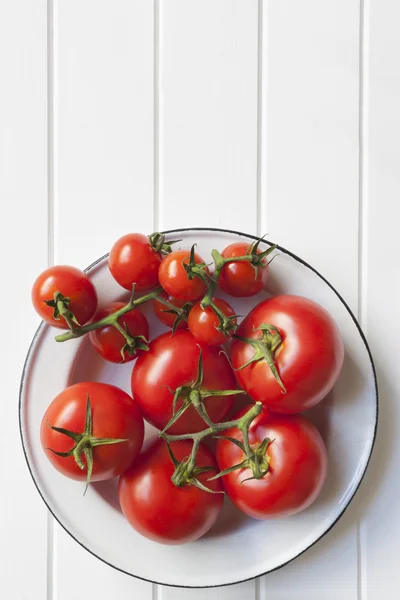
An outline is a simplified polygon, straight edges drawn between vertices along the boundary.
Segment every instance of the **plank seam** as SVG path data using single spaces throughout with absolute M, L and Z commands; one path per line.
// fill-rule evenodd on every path
M 47 252 L 48 266 L 54 265 L 55 256 L 54 233 L 54 0 L 47 0 L 47 71 L 47 230 L 48 234 L 47 247 Z M 53 517 L 49 511 L 47 517 L 47 600 L 53 600 L 55 596 L 54 592 L 55 588 L 55 552 L 54 554 L 56 530 Z
M 158 231 L 160 222 L 159 213 L 160 209 L 159 186 L 159 107 L 160 101 L 159 78 L 160 64 L 159 66 L 160 52 L 159 34 L 160 28 L 160 11 L 159 0 L 154 0 L 154 21 L 153 26 L 154 48 L 153 94 L 153 108 L 154 112 L 153 133 L 153 217 L 153 227 L 154 231 Z
M 359 198 L 358 263 L 358 318 L 362 329 L 366 334 L 367 286 L 368 213 L 369 206 L 368 199 L 368 121 L 369 53 L 369 0 L 360 0 L 359 60 Z M 365 533 L 361 517 L 357 524 L 357 600 L 365 600 L 367 596 L 367 587 L 366 567 L 364 554 L 365 540 Z
M 160 13 L 160 7 L 159 0 L 154 0 L 153 9 L 153 41 L 154 45 L 153 54 L 153 109 L 154 113 L 153 118 L 153 207 L 153 230 L 158 231 L 160 227 L 160 207 L 159 156 L 159 129 L 160 83 Z M 152 600 L 162 600 L 162 588 L 158 584 L 152 583 Z
M 257 221 L 256 232 L 259 237 L 267 232 L 262 230 L 265 226 L 264 220 L 263 199 L 263 181 L 264 181 L 262 164 L 264 164 L 263 155 L 263 121 L 264 117 L 263 110 L 263 0 L 258 0 L 258 38 L 257 71 Z

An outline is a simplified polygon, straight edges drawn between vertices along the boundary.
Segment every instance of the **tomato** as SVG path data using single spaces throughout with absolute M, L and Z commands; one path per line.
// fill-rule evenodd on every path
M 41 424 L 41 444 L 52 465 L 61 473 L 75 480 L 88 480 L 87 455 L 92 457 L 93 470 L 89 480 L 96 481 L 110 479 L 124 472 L 140 451 L 143 442 L 144 430 L 143 419 L 136 404 L 129 395 L 117 387 L 103 383 L 89 382 L 81 382 L 67 388 L 57 395 L 46 411 Z M 61 456 L 55 453 L 70 453 L 83 437 L 86 429 L 87 435 L 80 443 L 78 455 L 82 462 L 81 468 L 73 455 Z M 92 421 L 92 432 L 88 427 L 87 413 L 88 407 L 88 398 Z M 54 428 L 62 428 L 69 431 L 70 435 L 55 430 Z
M 179 386 L 189 386 L 196 381 L 200 354 L 200 348 L 193 336 L 186 330 L 179 330 L 172 337 L 168 331 L 149 343 L 149 351 L 138 358 L 134 366 L 131 379 L 132 393 L 146 420 L 157 428 L 164 429 L 173 415 L 173 393 Z M 205 392 L 209 390 L 234 390 L 236 386 L 235 377 L 225 355 L 219 353 L 218 348 L 204 347 L 202 353 L 204 374 L 200 389 Z M 189 407 L 169 429 L 168 433 L 178 434 L 204 430 L 206 425 L 193 406 Z M 232 407 L 234 399 L 232 394 L 225 396 L 212 396 L 205 398 L 204 403 L 211 420 L 217 422 L 225 418 Z M 183 405 L 182 395 L 177 404 L 177 411 Z
M 323 441 L 316 427 L 304 417 L 299 415 L 275 415 L 264 409 L 250 425 L 249 432 L 250 445 L 254 449 L 262 443 L 265 438 L 271 440 L 267 447 L 265 456 L 268 469 L 265 475 L 259 479 L 244 480 L 253 476 L 252 470 L 246 467 L 235 470 L 223 476 L 223 483 L 226 491 L 232 501 L 241 511 L 256 519 L 268 519 L 288 516 L 304 510 L 317 498 L 323 486 L 327 472 L 327 452 Z M 221 471 L 241 463 L 246 457 L 241 449 L 229 440 L 218 439 L 216 451 L 217 461 Z M 243 441 L 242 433 L 237 428 L 224 431 L 224 435 Z M 244 414 L 247 409 L 242 409 L 236 418 Z
M 156 251 L 151 244 L 149 237 L 138 233 L 131 233 L 123 236 L 114 244 L 110 252 L 108 261 L 110 272 L 119 285 L 126 289 L 131 290 L 134 283 L 137 284 L 135 288 L 137 292 L 146 292 L 155 288 L 158 284 L 158 271 L 162 258 L 161 253 Z
M 187 320 L 179 318 L 178 314 L 170 311 L 172 310 L 158 300 L 156 299 L 153 304 L 154 312 L 159 321 L 168 327 L 178 329 L 185 329 L 188 327 Z M 179 309 L 184 308 L 186 314 L 186 308 L 190 308 L 192 304 L 183 299 L 171 296 L 164 292 L 163 291 L 161 297 L 168 302 Z
M 93 284 L 85 273 L 78 269 L 71 266 L 60 265 L 48 268 L 40 274 L 34 283 L 32 290 L 32 300 L 34 308 L 43 320 L 56 328 L 67 329 L 75 325 L 83 325 L 90 320 L 96 310 L 97 304 L 97 294 Z
M 201 309 L 201 300 L 194 305 L 189 314 L 188 321 L 188 326 L 190 331 L 196 340 L 201 344 L 220 345 L 226 342 L 233 334 L 237 321 L 236 319 L 230 319 L 229 322 L 231 326 L 225 333 L 219 329 L 220 325 L 220 321 L 217 315 L 211 307 Z M 223 299 L 214 297 L 212 301 L 224 317 L 233 317 L 235 313 L 232 307 Z
M 221 290 L 230 295 L 236 297 L 250 297 L 260 292 L 265 286 L 268 275 L 268 263 L 266 258 L 261 260 L 262 266 L 255 268 L 249 261 L 231 262 L 225 264 L 222 268 L 218 283 Z M 248 243 L 242 242 L 237 242 L 230 245 L 221 253 L 223 258 L 232 258 L 246 255 L 251 247 Z M 257 254 L 261 254 L 261 250 L 257 248 Z
M 257 360 L 240 370 L 235 370 L 237 379 L 242 388 L 256 401 L 260 401 L 269 409 L 282 413 L 297 413 L 309 408 L 323 399 L 333 387 L 339 376 L 343 364 L 344 348 L 338 327 L 328 312 L 320 305 L 309 299 L 292 295 L 283 295 L 268 299 L 258 304 L 241 323 L 236 333 L 240 337 L 252 340 L 260 340 L 264 334 L 258 328 L 263 324 L 271 324 L 276 327 L 282 342 L 273 353 L 275 366 L 286 390 L 284 391 L 274 376 L 266 360 Z M 231 353 L 231 360 L 234 369 L 239 369 L 255 356 L 256 348 L 249 343 L 236 339 L 232 342 Z M 272 343 L 277 336 L 270 336 Z
M 158 272 L 159 281 L 164 290 L 170 295 L 186 301 L 195 301 L 206 293 L 206 284 L 200 277 L 196 276 L 190 279 L 183 265 L 189 265 L 190 250 L 178 250 L 172 252 L 163 259 Z M 194 261 L 196 265 L 204 264 L 203 259 L 196 253 L 194 253 Z M 209 269 L 205 265 L 203 272 L 209 274 Z
M 189 484 L 179 488 L 170 481 L 175 469 L 169 455 L 165 441 L 156 439 L 149 443 L 129 470 L 120 477 L 118 490 L 121 509 L 131 526 L 142 535 L 154 541 L 165 544 L 182 544 L 196 540 L 207 532 L 215 522 L 222 508 L 223 493 L 209 493 Z M 171 443 L 171 448 L 176 458 L 180 461 L 186 458 L 190 454 L 192 442 L 188 440 Z M 205 446 L 201 445 L 196 460 L 196 465 L 202 467 L 211 465 L 216 467 L 215 459 L 211 451 Z M 215 492 L 223 491 L 219 480 L 208 482 L 207 479 L 214 473 L 210 471 L 197 476 L 201 483 Z
M 118 324 L 134 339 L 131 347 L 127 346 L 127 341 L 121 333 L 112 325 L 108 325 L 104 327 L 94 330 L 89 333 L 89 338 L 94 348 L 102 357 L 111 362 L 118 363 L 124 363 L 132 360 L 141 354 L 149 338 L 149 327 L 147 319 L 139 309 L 133 309 L 118 318 Z M 119 310 L 126 305 L 122 302 L 113 302 L 108 305 L 96 313 L 95 320 L 97 321 Z

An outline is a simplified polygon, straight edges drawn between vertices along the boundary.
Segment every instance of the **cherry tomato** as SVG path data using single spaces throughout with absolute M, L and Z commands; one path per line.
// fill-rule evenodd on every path
M 240 337 L 255 340 L 259 339 L 264 335 L 259 329 L 262 324 L 271 324 L 276 327 L 281 337 L 282 343 L 275 351 L 274 364 L 286 390 L 284 391 L 274 376 L 266 360 L 258 360 L 239 370 L 245 364 L 255 355 L 256 349 L 249 343 L 237 339 L 233 340 L 231 348 L 231 360 L 239 385 L 256 401 L 260 401 L 268 408 L 279 413 L 295 413 L 304 411 L 322 400 L 333 387 L 339 376 L 343 364 L 344 348 L 338 327 L 328 312 L 320 305 L 309 299 L 292 295 L 283 295 L 268 299 L 258 304 L 242 322 L 236 333 Z
M 175 325 L 175 329 L 185 329 L 189 326 L 185 319 L 179 319 L 177 313 L 169 312 L 171 310 L 165 305 L 158 300 L 154 300 L 153 306 L 155 314 L 159 321 L 168 327 L 173 328 Z M 192 305 L 185 300 L 181 298 L 176 298 L 167 294 L 168 293 L 163 292 L 161 297 L 168 302 L 178 308 L 182 308 L 186 306 L 191 307 Z M 178 317 L 178 322 L 175 324 L 177 320 Z
M 201 301 L 198 301 L 190 311 L 188 319 L 188 326 L 190 331 L 196 340 L 201 344 L 215 345 L 215 346 L 223 344 L 232 336 L 237 320 L 235 319 L 230 320 L 233 327 L 225 333 L 219 329 L 220 321 L 217 315 L 211 307 L 204 309 L 201 308 Z M 225 317 L 233 317 L 235 313 L 232 307 L 223 299 L 213 297 L 213 302 Z
M 236 297 L 250 297 L 260 292 L 265 286 L 268 275 L 268 263 L 266 258 L 261 261 L 263 265 L 256 269 L 249 261 L 242 261 L 228 263 L 223 266 L 218 282 L 221 290 L 230 295 Z M 228 246 L 222 253 L 223 258 L 232 258 L 246 255 L 251 247 L 248 243 L 241 242 L 237 242 Z M 263 251 L 258 248 L 257 253 L 259 254 Z
M 255 450 L 267 437 L 271 441 L 267 447 L 265 456 L 268 469 L 265 475 L 260 479 L 245 480 L 253 476 L 252 470 L 246 467 L 231 472 L 223 477 L 223 483 L 226 491 L 232 501 L 241 511 L 256 519 L 268 519 L 288 516 L 304 510 L 317 498 L 323 486 L 327 472 L 327 452 L 323 441 L 316 427 L 304 417 L 299 415 L 275 415 L 264 409 L 250 425 L 249 434 L 250 445 Z M 247 458 L 242 450 L 232 442 L 224 439 L 218 439 L 216 451 L 217 461 L 221 471 L 240 463 Z M 243 436 L 238 428 L 224 431 L 225 435 L 243 442 Z M 243 415 L 247 409 L 242 409 L 235 418 Z
M 133 360 L 144 351 L 140 348 L 147 343 L 144 341 L 149 339 L 149 327 L 147 319 L 139 309 L 133 309 L 118 318 L 118 323 L 132 338 L 138 338 L 130 350 L 127 345 L 127 341 L 121 333 L 112 325 L 108 325 L 99 329 L 94 330 L 89 333 L 89 338 L 94 348 L 102 357 L 111 362 L 118 363 L 124 363 Z M 108 305 L 96 313 L 95 318 L 95 322 L 110 315 L 125 306 L 123 302 L 113 302 Z M 124 347 L 124 357 L 122 357 L 122 351 Z M 146 340 L 141 340 L 142 336 Z
M 195 276 L 190 280 L 186 271 L 183 265 L 189 263 L 190 250 L 178 250 L 170 253 L 164 258 L 160 266 L 158 274 L 160 284 L 168 294 L 186 301 L 195 301 L 206 293 L 206 283 L 200 278 Z M 203 259 L 196 253 L 194 253 L 194 260 L 196 264 L 204 263 Z M 204 272 L 209 273 L 208 267 L 205 267 Z
M 137 292 L 146 292 L 155 288 L 158 284 L 158 270 L 162 259 L 161 253 L 156 251 L 152 246 L 148 237 L 142 234 L 136 233 L 131 233 L 123 236 L 114 244 L 110 252 L 108 262 L 110 271 L 115 280 L 126 289 L 131 290 L 134 283 L 137 284 L 135 288 Z
M 41 444 L 49 460 L 57 470 L 68 477 L 77 480 L 87 480 L 87 453 L 91 454 L 93 462 L 93 470 L 90 480 L 95 481 L 110 479 L 124 472 L 139 453 L 143 442 L 144 430 L 143 418 L 136 404 L 129 395 L 115 386 L 94 382 L 81 382 L 67 388 L 57 395 L 46 411 L 41 424 Z M 87 435 L 87 441 L 80 446 L 81 450 L 78 455 L 82 462 L 82 469 L 72 454 L 68 456 L 59 456 L 53 452 L 70 453 L 84 433 L 87 425 L 88 398 L 92 422 L 92 432 Z M 115 443 L 95 445 L 98 438 L 113 439 Z M 75 439 L 64 433 L 57 431 L 53 428 L 62 428 L 79 437 Z
M 200 348 L 193 336 L 187 330 L 180 330 L 172 337 L 169 332 L 161 335 L 149 344 L 149 351 L 138 358 L 134 366 L 131 379 L 132 393 L 146 420 L 159 429 L 164 429 L 173 415 L 173 393 L 179 386 L 189 386 L 196 381 L 200 354 Z M 236 386 L 235 378 L 227 359 L 217 348 L 203 347 L 202 352 L 204 373 L 201 385 L 201 390 L 234 390 Z M 179 434 L 203 430 L 207 426 L 192 405 L 187 409 L 169 429 L 168 433 Z M 234 399 L 233 395 L 211 396 L 204 400 L 205 407 L 212 421 L 217 422 L 225 418 L 232 407 Z M 183 403 L 181 397 L 176 406 L 177 411 Z
M 193 541 L 204 535 L 214 524 L 222 508 L 223 493 L 209 493 L 189 484 L 179 488 L 170 481 L 174 471 L 174 466 L 169 455 L 165 441 L 156 439 L 149 443 L 129 470 L 120 477 L 118 490 L 121 509 L 131 526 L 142 535 L 154 541 L 165 544 L 182 544 Z M 171 442 L 171 449 L 179 462 L 189 456 L 192 445 L 191 440 Z M 211 451 L 205 446 L 201 445 L 196 460 L 197 467 L 216 466 L 215 459 Z M 223 491 L 220 480 L 206 481 L 213 474 L 213 470 L 197 476 L 201 483 L 215 492 Z
M 40 274 L 34 283 L 32 290 L 32 300 L 34 308 L 43 320 L 55 327 L 63 329 L 69 329 L 71 325 L 83 325 L 90 320 L 96 310 L 97 304 L 97 294 L 93 284 L 85 273 L 78 269 L 71 266 L 60 265 L 48 268 Z

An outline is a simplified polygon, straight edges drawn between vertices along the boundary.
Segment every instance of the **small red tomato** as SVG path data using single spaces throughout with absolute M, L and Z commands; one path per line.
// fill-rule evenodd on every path
M 304 411 L 322 400 L 332 389 L 340 374 L 344 357 L 344 347 L 338 327 L 328 311 L 310 299 L 293 295 L 281 295 L 259 302 L 241 323 L 237 331 L 238 338 L 233 340 L 231 348 L 231 360 L 239 385 L 256 401 L 260 401 L 271 410 L 282 413 L 296 413 Z M 268 348 L 279 376 L 285 389 L 279 384 L 264 356 Z M 265 325 L 272 325 L 282 340 L 273 351 L 275 337 L 262 330 Z M 263 349 L 257 360 L 251 361 L 257 357 L 255 345 Z M 271 340 L 262 342 L 266 338 Z
M 189 279 L 188 274 L 183 265 L 188 264 L 191 252 L 190 250 L 178 250 L 172 252 L 162 260 L 158 273 L 159 281 L 164 290 L 170 295 L 186 301 L 194 301 L 204 295 L 207 289 L 204 281 L 199 276 L 194 276 L 193 279 Z M 203 259 L 196 253 L 194 253 L 194 262 L 197 264 L 204 264 Z M 209 273 L 209 269 L 205 265 L 203 273 Z
M 147 538 L 162 544 L 182 544 L 194 541 L 204 535 L 214 524 L 221 510 L 223 502 L 223 494 L 206 492 L 188 483 L 181 487 L 175 486 L 171 480 L 175 468 L 169 455 L 166 443 L 162 440 L 157 439 L 150 442 L 129 470 L 120 477 L 118 490 L 120 503 L 123 514 L 134 529 Z M 191 451 L 192 442 L 188 440 L 171 442 L 171 448 L 177 460 L 181 461 L 188 457 Z M 196 466 L 201 467 L 212 466 L 216 470 L 215 458 L 210 450 L 201 444 L 196 459 Z M 219 480 L 207 481 L 214 471 L 208 471 L 197 476 L 199 481 L 214 492 L 222 492 L 222 486 Z
M 232 262 L 225 264 L 222 268 L 218 283 L 221 289 L 226 293 L 235 297 L 249 297 L 258 293 L 264 288 L 268 274 L 268 263 L 266 258 L 261 261 L 263 266 L 255 267 L 248 261 Z M 222 257 L 227 258 L 232 258 L 246 255 L 251 247 L 248 243 L 241 242 L 230 244 L 222 253 Z M 259 248 L 257 250 L 258 255 L 262 252 Z
M 74 325 L 84 325 L 94 315 L 97 305 L 97 294 L 93 284 L 85 273 L 75 267 L 62 265 L 50 267 L 40 274 L 34 283 L 32 290 L 32 300 L 34 308 L 43 320 L 55 327 L 63 329 L 68 329 Z
M 206 344 L 215 346 L 223 344 L 232 336 L 237 322 L 236 319 L 230 319 L 229 322 L 232 327 L 227 329 L 225 334 L 220 328 L 220 320 L 214 310 L 210 306 L 202 310 L 200 301 L 194 305 L 189 314 L 188 321 L 188 326 L 190 331 L 196 340 L 201 344 Z M 224 317 L 233 317 L 235 313 L 232 307 L 223 299 L 214 297 L 212 301 Z
M 130 347 L 127 343 L 127 339 L 112 325 L 108 325 L 104 327 L 94 330 L 89 333 L 89 339 L 95 349 L 102 357 L 111 362 L 118 363 L 126 363 L 138 357 L 143 351 L 143 347 L 149 339 L 149 327 L 147 319 L 139 309 L 133 309 L 118 318 L 119 325 L 134 339 Z M 125 304 L 121 302 L 113 302 L 108 305 L 95 314 L 95 322 L 121 309 Z
M 263 478 L 246 480 L 254 475 L 252 470 L 246 467 L 232 471 L 223 477 L 223 483 L 226 491 L 232 501 L 241 511 L 256 519 L 269 519 L 288 516 L 299 512 L 311 505 L 320 493 L 326 478 L 327 470 L 327 453 L 325 445 L 316 427 L 303 416 L 274 415 L 265 409 L 252 422 L 249 429 L 250 445 L 254 451 L 267 437 L 270 441 L 264 455 L 265 464 L 260 465 L 267 471 Z M 221 471 L 243 462 L 247 458 L 238 446 L 226 439 L 218 439 L 216 453 L 218 465 Z M 224 431 L 224 435 L 243 442 L 243 436 L 238 428 Z M 244 408 L 234 418 L 242 416 L 249 408 Z
M 171 309 L 158 300 L 156 299 L 153 304 L 154 312 L 159 321 L 168 327 L 176 329 L 186 329 L 188 326 L 187 320 L 180 318 L 178 314 L 170 311 L 173 309 Z M 193 305 L 184 299 L 171 296 L 164 292 L 163 291 L 161 297 L 172 305 L 180 309 L 184 307 L 190 308 Z
M 173 415 L 173 405 L 174 391 L 182 386 L 185 390 L 196 382 L 198 375 L 198 368 L 201 350 L 198 344 L 189 331 L 181 330 L 172 337 L 168 331 L 150 342 L 149 351 L 142 354 L 135 363 L 131 378 L 132 394 L 139 406 L 145 419 L 159 429 L 164 429 Z M 207 346 L 202 349 L 203 375 L 201 383 L 197 388 L 198 391 L 224 391 L 235 390 L 236 385 L 235 377 L 227 359 L 217 348 Z M 192 404 L 168 430 L 170 434 L 181 434 L 200 431 L 205 428 L 205 423 Z M 234 400 L 234 394 L 213 396 L 205 397 L 204 405 L 212 422 L 218 422 L 224 419 L 232 408 Z M 181 408 L 183 401 L 181 396 L 177 402 L 176 413 Z
M 114 244 L 110 252 L 108 262 L 110 271 L 115 280 L 123 287 L 128 290 L 131 290 L 134 283 L 137 284 L 135 288 L 137 292 L 146 292 L 155 288 L 158 284 L 158 270 L 162 259 L 161 253 L 156 251 L 151 244 L 149 237 L 138 233 L 131 233 L 123 236 Z
M 93 471 L 90 477 L 91 482 L 110 479 L 125 471 L 138 454 L 142 446 L 144 434 L 144 422 L 138 407 L 131 397 L 122 390 L 112 385 L 94 382 L 81 382 L 66 388 L 55 398 L 46 411 L 41 424 L 41 444 L 48 458 L 54 467 L 64 475 L 76 480 L 88 480 L 88 455 L 93 462 Z M 80 442 L 79 451 L 76 458 L 73 452 Z

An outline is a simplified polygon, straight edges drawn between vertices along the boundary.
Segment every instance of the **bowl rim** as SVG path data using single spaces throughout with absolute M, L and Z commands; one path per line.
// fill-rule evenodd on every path
M 29 361 L 31 355 L 37 339 L 46 323 L 42 321 L 35 333 L 31 342 L 25 359 L 20 382 L 18 412 L 20 438 L 26 463 L 35 486 L 41 498 L 52 516 L 63 529 L 83 548 L 102 562 L 116 570 L 136 579 L 150 583 L 174 588 L 201 589 L 225 587 L 250 581 L 278 570 L 298 558 L 321 540 L 339 521 L 349 506 L 358 491 L 367 471 L 376 441 L 379 416 L 379 395 L 376 371 L 371 351 L 364 333 L 357 319 L 344 299 L 332 284 L 316 269 L 303 259 L 285 248 L 277 244 L 276 249 L 290 256 L 313 272 L 328 285 L 342 303 L 352 319 L 365 346 L 371 365 L 374 383 L 376 406 L 375 421 L 371 447 L 363 472 L 358 483 L 343 509 L 329 527 L 316 539 L 300 552 L 288 560 L 273 568 L 248 578 L 220 584 L 198 586 L 171 584 L 142 577 L 125 570 L 102 558 L 71 533 L 55 514 L 42 493 L 39 484 L 35 478 L 28 459 L 28 455 L 24 439 L 22 423 L 22 401 L 25 379 Z M 186 228 L 169 229 L 159 232 L 165 235 L 190 232 L 205 232 L 226 233 L 251 239 L 256 241 L 260 239 L 258 236 L 230 229 L 207 227 L 188 227 Z M 109 256 L 107 252 L 84 269 L 85 274 L 89 272 L 101 262 Z M 262 238 L 260 242 L 271 247 L 272 242 Z

